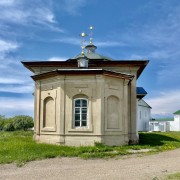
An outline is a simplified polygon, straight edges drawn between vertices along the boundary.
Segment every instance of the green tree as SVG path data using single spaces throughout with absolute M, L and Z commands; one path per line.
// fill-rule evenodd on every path
M 15 130 L 14 125 L 13 118 L 9 118 L 5 120 L 4 119 L 3 130 L 6 131 L 14 131 Z
M 0 131 L 3 130 L 4 125 L 5 117 L 4 115 L 0 115 Z
M 32 128 L 34 125 L 33 118 L 31 116 L 19 115 L 20 116 L 16 116 L 12 118 L 14 122 L 13 122 L 15 130 L 27 130 L 28 128 Z
M 0 115 L 0 120 L 5 120 L 5 116 L 4 115 Z

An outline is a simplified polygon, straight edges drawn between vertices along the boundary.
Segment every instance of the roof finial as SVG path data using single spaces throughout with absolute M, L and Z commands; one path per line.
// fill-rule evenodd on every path
M 90 35 L 89 33 L 90 39 L 90 44 L 94 44 L 92 43 L 93 39 L 93 31 L 94 27 L 92 26 L 89 27 L 90 31 Z
M 89 36 L 83 32 L 79 35 L 82 37 L 81 46 L 82 50 L 81 54 L 84 55 L 84 51 L 85 45 L 84 47 L 85 40 L 85 36 Z

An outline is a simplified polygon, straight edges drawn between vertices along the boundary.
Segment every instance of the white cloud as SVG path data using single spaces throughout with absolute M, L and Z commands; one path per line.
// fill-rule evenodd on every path
M 134 60 L 147 60 L 147 57 L 140 55 L 136 54 L 132 54 L 129 56 L 127 56 L 123 59 Z
M 30 80 L 29 75 L 27 76 L 28 73 L 24 70 L 19 61 L 17 61 L 17 56 L 11 55 L 13 51 L 14 54 L 18 49 L 20 47 L 18 43 L 4 40 L 0 39 L 0 91 L 3 92 L 23 93 L 32 93 L 33 91 L 33 81 Z
M 57 42 L 66 43 L 64 44 L 78 45 L 80 46 L 81 44 L 81 38 L 79 37 L 80 38 L 68 37 L 63 37 L 61 38 L 52 40 L 52 41 Z
M 42 25 L 49 28 L 54 31 L 64 32 L 63 31 L 63 29 L 58 27 L 51 3 L 51 0 L 47 0 L 45 4 L 44 1 L 40 0 L 36 0 L 26 1 L 19 0 L 13 1 L 14 0 L 8 1 L 3 1 L 0 3 L 0 7 L 1 17 L 0 15 L 1 24 L 5 24 L 10 23 L 17 24 L 23 26 L 36 26 L 41 27 Z
M 94 43 L 96 46 L 103 47 L 112 47 L 123 46 L 127 45 L 125 43 L 118 41 L 97 41 Z
M 3 21 L 16 23 L 18 24 L 25 23 L 27 18 L 28 18 L 28 14 L 23 12 L 22 10 L 14 9 L 9 8 L 11 9 L 7 10 L 9 9 L 1 9 L 1 13 L 2 13 L 0 17 L 1 21 L 3 22 Z
M 34 105 L 33 100 L 33 96 L 31 99 L 27 99 L 23 98 L 24 99 L 19 98 L 9 97 L 3 98 L 5 97 L 0 97 L 0 100 L 1 104 L 0 102 L 1 115 L 5 115 L 6 117 L 18 115 L 29 115 L 33 116 L 33 109 Z
M 38 8 L 34 10 L 36 14 L 36 18 L 37 16 L 39 20 L 43 22 L 56 23 L 55 18 L 55 16 L 51 10 L 45 7 L 43 8 Z M 32 16 L 32 17 L 35 15 L 29 15 L 29 17 Z
M 79 9 L 83 7 L 87 4 L 88 1 L 86 0 L 63 0 L 63 5 L 62 5 L 64 10 L 70 14 L 73 15 L 78 15 L 80 14 L 80 10 Z
M 52 57 L 47 60 L 49 61 L 65 61 L 70 58 L 64 57 Z
M 157 94 L 155 97 L 151 98 L 147 98 L 146 100 L 148 104 L 152 107 L 152 114 L 155 115 L 159 115 L 163 116 L 172 115 L 176 111 L 180 109 L 180 89 L 176 89 L 178 90 L 168 90 Z
M 15 0 L 1 0 L 0 3 L 1 6 L 10 6 L 14 4 L 15 2 Z
M 105 41 L 94 41 L 93 44 L 99 47 L 115 47 L 122 46 L 126 46 L 126 44 L 122 42 L 116 41 L 109 41 L 111 40 L 107 41 L 107 40 Z M 71 37 L 64 37 L 57 39 L 52 40 L 55 42 L 59 42 L 67 44 L 76 45 L 82 46 L 81 45 L 81 40 L 82 42 L 80 35 L 79 38 Z M 85 41 L 85 45 L 89 44 L 89 40 L 88 37 Z
M 0 53 L 5 53 L 6 52 L 7 53 L 11 51 L 16 50 L 19 46 L 16 42 L 12 42 L 0 39 Z
M 21 84 L 25 82 L 21 80 L 19 79 L 11 78 L 3 77 L 5 78 L 0 77 L 0 84 Z
M 0 86 L 0 92 L 4 92 L 15 93 L 32 93 L 34 92 L 34 88 L 33 83 L 28 83 L 30 84 L 24 84 L 20 85 L 16 84 L 15 85 L 11 84 L 6 84 L 5 86 L 5 84 L 2 86 Z
M 179 42 L 180 36 L 180 3 L 176 4 L 170 1 L 164 1 L 156 2 L 157 1 L 148 3 L 146 8 L 142 7 L 141 11 L 153 12 L 153 15 L 148 18 L 144 23 L 139 26 L 138 21 L 129 27 L 124 34 L 119 32 L 115 33 L 114 38 L 121 40 L 129 45 L 130 49 L 137 49 L 138 51 L 132 53 L 132 55 L 123 55 L 128 57 L 127 59 L 149 59 L 152 66 L 151 67 L 156 65 L 158 68 L 155 70 L 157 75 L 156 79 L 158 83 L 158 86 L 167 87 L 169 86 L 174 87 L 180 87 L 178 81 L 180 77 L 180 63 L 179 59 L 180 55 L 180 40 Z M 158 18 L 151 19 L 153 16 Z M 156 7 L 158 9 L 153 9 Z M 120 34 L 120 37 L 117 35 Z

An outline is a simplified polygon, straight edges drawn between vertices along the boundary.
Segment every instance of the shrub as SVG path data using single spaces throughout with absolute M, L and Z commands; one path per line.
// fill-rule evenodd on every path
M 13 120 L 14 119 L 10 118 L 6 120 L 4 120 L 3 129 L 5 131 L 14 131 L 15 130 Z
M 15 122 L 13 122 L 15 130 L 26 130 L 33 127 L 34 125 L 33 118 L 29 116 L 21 115 L 13 117 L 13 121 Z
M 5 116 L 4 115 L 0 115 L 0 121 L 3 120 L 5 120 Z
M 0 131 L 3 130 L 4 122 L 4 120 L 0 120 Z
M 5 118 L 5 116 L 1 115 L 0 116 L 0 131 L 3 130 Z

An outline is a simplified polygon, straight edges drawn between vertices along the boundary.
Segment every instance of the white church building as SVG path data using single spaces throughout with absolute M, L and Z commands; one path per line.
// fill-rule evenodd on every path
M 137 98 L 137 116 L 136 114 L 137 122 L 137 131 L 149 131 L 149 123 L 151 119 L 151 108 L 152 110 L 151 106 L 149 106 L 147 102 L 144 101 L 146 100 L 141 99 L 148 94 L 147 93 L 144 89 L 145 88 L 139 87 L 136 88 Z
M 170 124 L 170 131 L 180 131 L 180 110 L 176 111 L 174 114 L 173 112 L 174 116 L 174 121 L 171 121 Z

